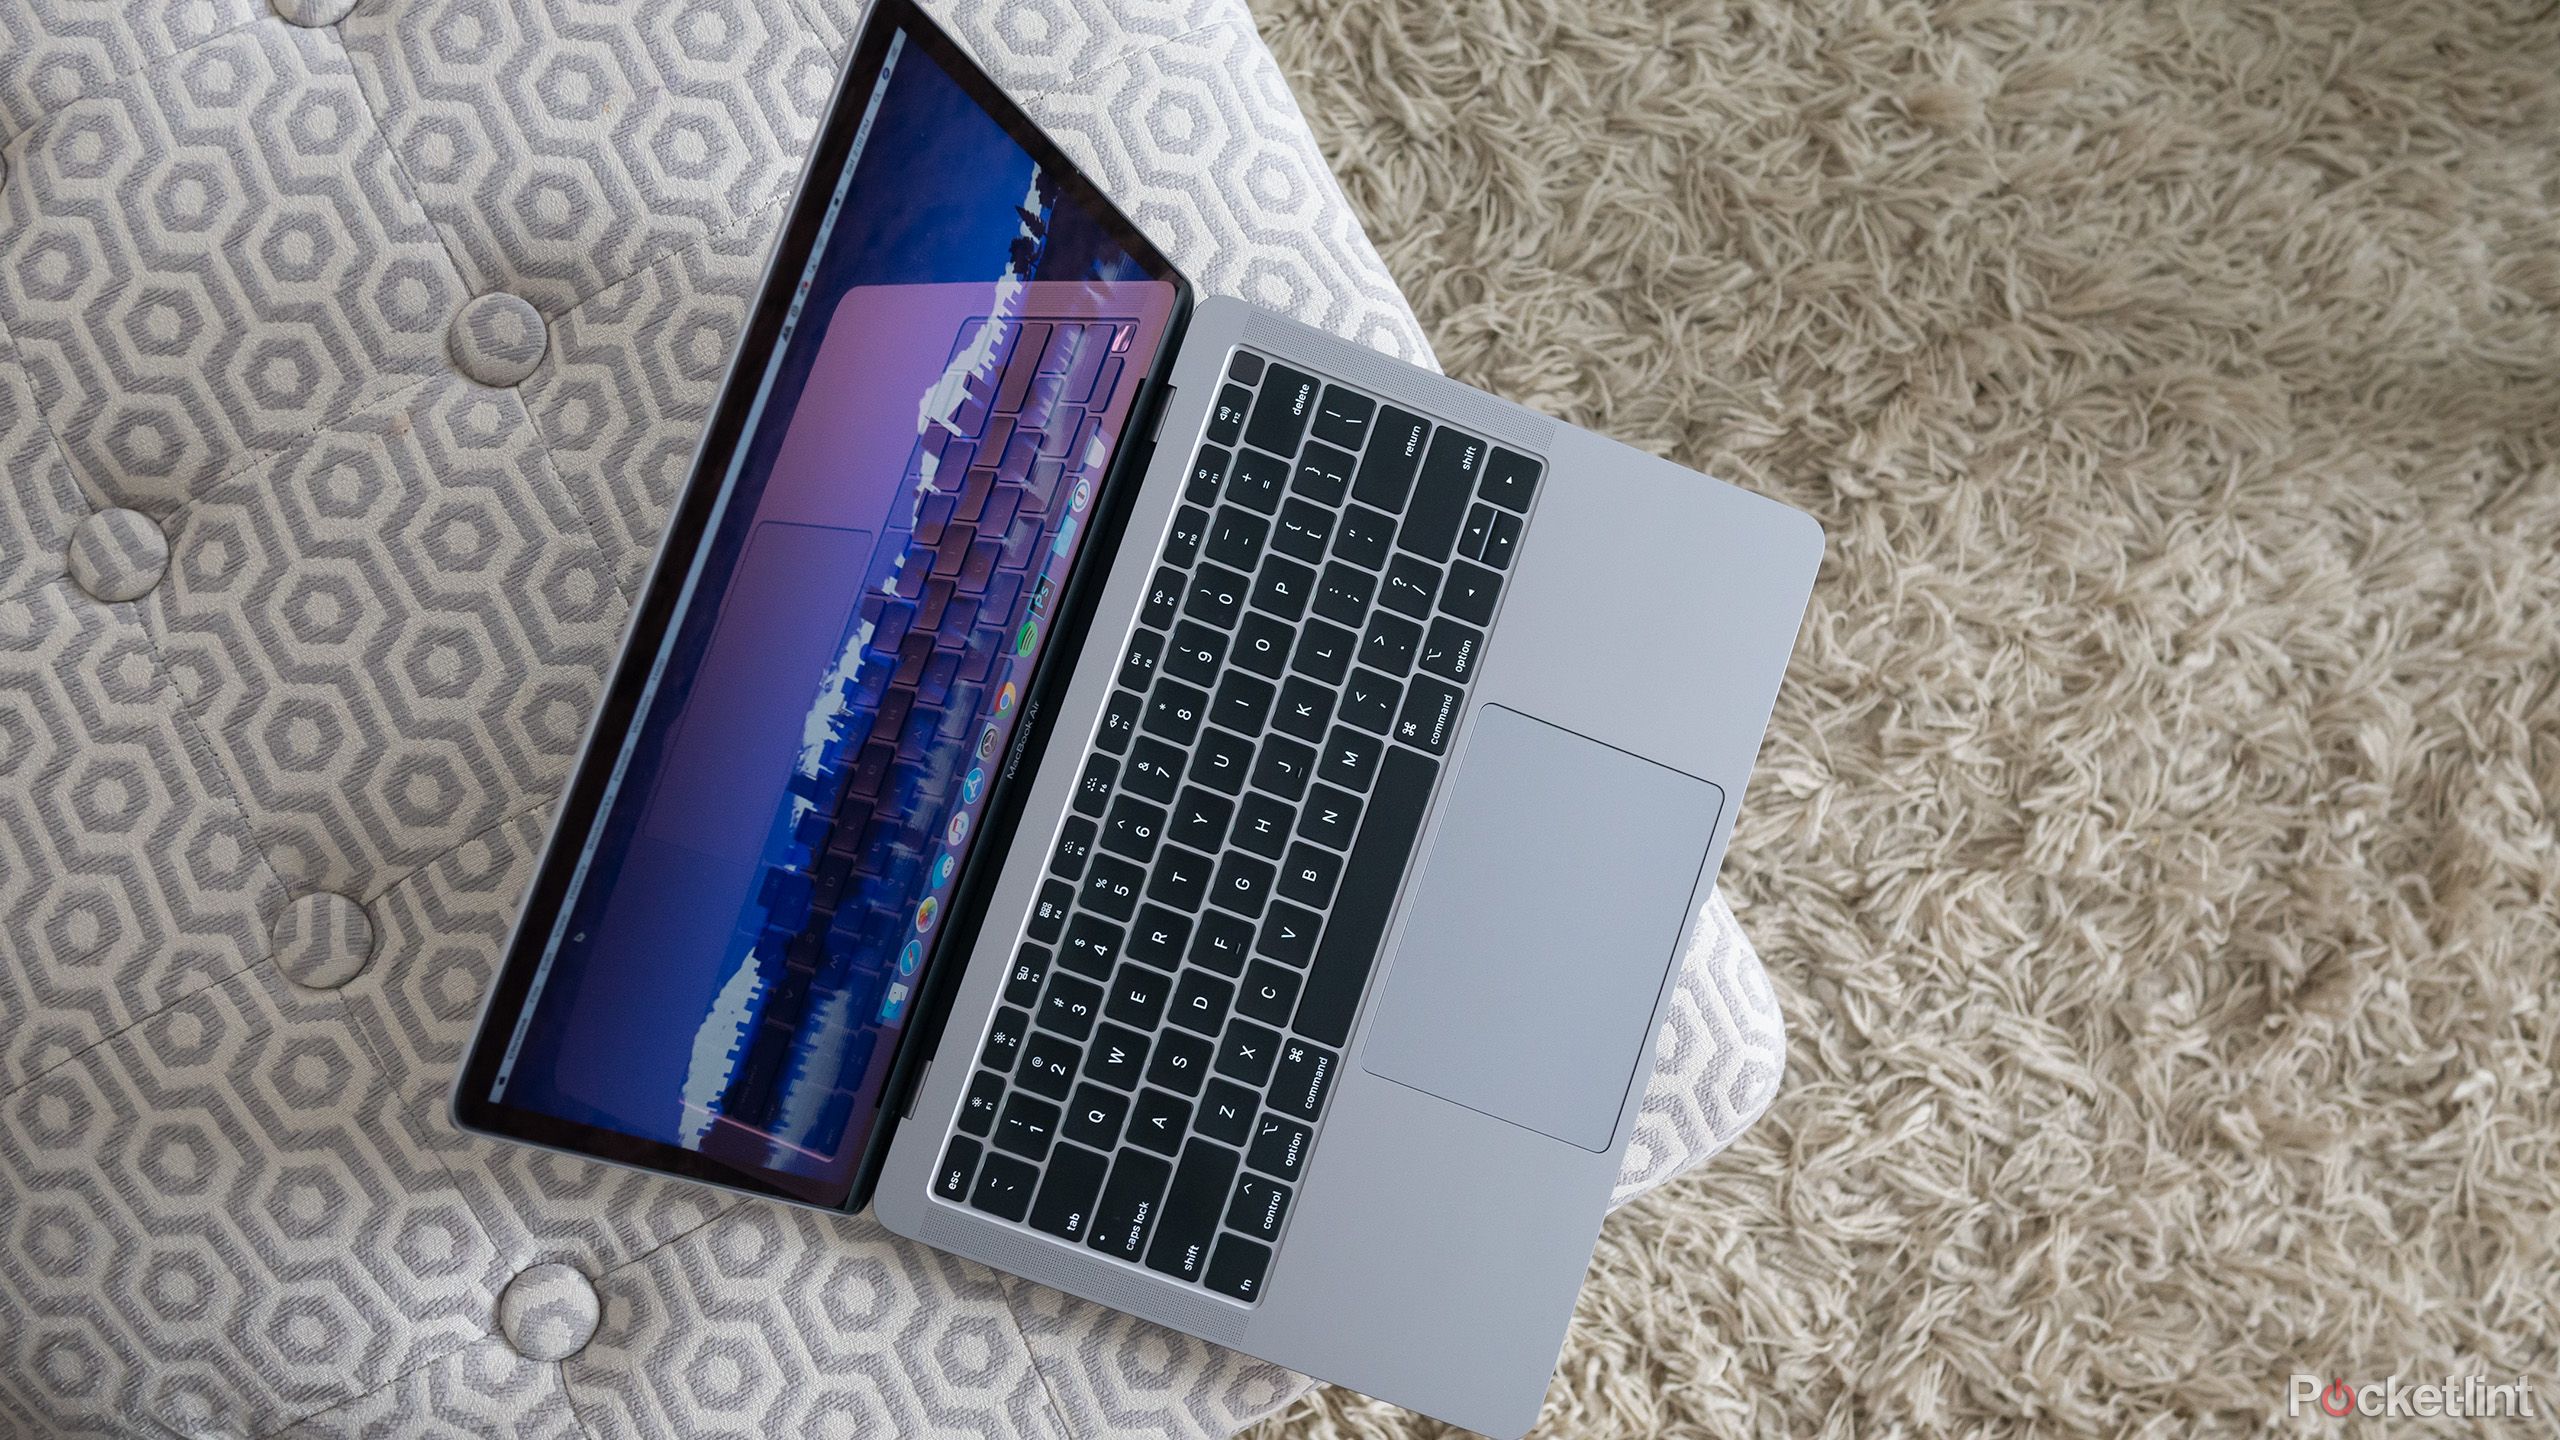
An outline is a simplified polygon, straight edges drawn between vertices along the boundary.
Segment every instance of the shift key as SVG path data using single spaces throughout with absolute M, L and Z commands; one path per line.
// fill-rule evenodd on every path
M 1483 440 L 1443 426 L 1433 435 L 1418 481 L 1397 535 L 1396 546 L 1436 563 L 1448 560 L 1470 503 L 1487 447 Z
M 1239 1166 L 1239 1155 L 1225 1147 L 1195 1136 L 1185 1147 L 1145 1262 L 1150 1268 L 1187 1280 L 1199 1280 L 1206 1270 L 1212 1243 Z

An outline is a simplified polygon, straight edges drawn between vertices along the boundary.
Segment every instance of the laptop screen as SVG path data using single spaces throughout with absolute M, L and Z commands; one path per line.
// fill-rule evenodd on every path
M 518 937 L 540 954 L 513 1017 L 493 1015 L 483 1045 L 504 1041 L 484 1097 L 497 1108 L 683 1150 L 800 1199 L 840 1202 L 870 1134 L 897 1041 L 930 970 L 1068 578 L 1093 530 L 1098 491 L 1178 303 L 1179 280 L 1104 207 L 1087 201 L 978 98 L 985 84 L 891 17 L 864 39 L 878 78 L 837 101 L 860 116 L 847 165 L 807 183 L 828 196 L 806 269 L 768 282 L 796 286 L 697 550 L 663 555 L 654 585 L 684 585 L 668 625 L 633 640 L 655 659 L 548 933 Z

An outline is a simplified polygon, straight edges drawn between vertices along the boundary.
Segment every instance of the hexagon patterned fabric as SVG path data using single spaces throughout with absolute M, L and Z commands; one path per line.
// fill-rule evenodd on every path
M 1303 1378 L 890 1237 L 865 1218 L 831 1218 L 455 1133 L 442 1098 L 622 623 L 859 10 L 839 0 L 0 0 L 0 1104 L 0 1434 L 1224 1436 L 1299 1394 Z M 1333 182 L 1240 0 L 941 0 L 946 21 L 1195 279 L 1428 365 L 1425 341 Z M 1729 1142 L 1768 1103 L 1784 1039 L 1760 964 L 1719 899 L 1702 916 L 1620 1191 L 1632 1195 Z

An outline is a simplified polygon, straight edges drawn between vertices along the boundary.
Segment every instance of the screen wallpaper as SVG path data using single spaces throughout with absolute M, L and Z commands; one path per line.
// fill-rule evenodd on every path
M 738 462 L 572 891 L 493 1084 L 499 1103 L 695 1150 L 814 1197 L 841 1186 L 860 1155 L 898 1032 L 940 937 L 942 920 L 1113 449 L 1176 299 L 1172 281 L 1150 276 L 929 55 L 898 37 L 892 46 Z

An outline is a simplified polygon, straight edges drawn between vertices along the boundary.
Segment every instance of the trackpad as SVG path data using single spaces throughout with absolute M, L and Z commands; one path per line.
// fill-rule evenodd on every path
M 1479 711 L 1385 983 L 1360 1063 L 1371 1073 L 1594 1152 L 1606 1152 L 1646 1045 L 1653 1011 L 1686 930 L 1723 797 L 1719 787 L 1510 710 L 1488 704 Z

